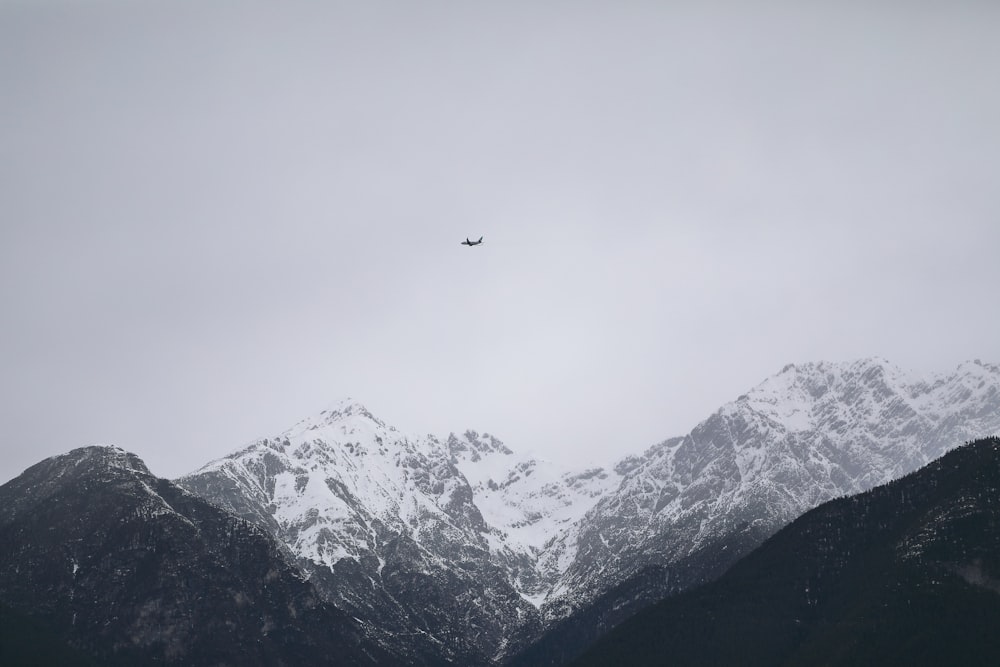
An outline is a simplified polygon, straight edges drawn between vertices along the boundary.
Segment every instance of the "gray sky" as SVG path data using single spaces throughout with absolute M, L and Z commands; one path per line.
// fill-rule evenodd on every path
M 917 370 L 948 370 L 967 358 L 1000 361 L 1000 186 L 1000 4 L 993 2 L 424 2 L 0 0 L 0 482 L 42 458 L 93 442 L 111 442 L 141 455 L 156 474 L 174 477 L 349 395 L 407 433 L 476 429 L 557 461 L 610 460 L 682 432 L 789 362 L 879 356 Z M 458 241 L 482 235 L 484 246 L 465 249 Z

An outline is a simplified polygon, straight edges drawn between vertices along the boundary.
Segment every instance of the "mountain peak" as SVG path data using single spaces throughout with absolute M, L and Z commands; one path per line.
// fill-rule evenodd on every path
M 370 412 L 364 404 L 352 397 L 346 397 L 330 404 L 318 413 L 301 420 L 291 428 L 284 432 L 285 436 L 338 424 L 342 425 L 353 422 L 366 423 L 395 432 L 395 428 L 390 426 Z
M 64 493 L 68 489 L 86 490 L 90 488 L 115 489 L 117 493 L 135 494 L 147 500 L 147 506 L 159 508 L 165 503 L 148 484 L 155 479 L 139 456 L 115 446 L 105 445 L 92 445 L 74 449 L 64 454 L 47 458 L 26 469 L 23 473 L 0 488 L 7 491 L 6 501 L 1 502 L 0 522 L 59 493 Z
M 345 396 L 328 404 L 322 412 L 333 413 L 340 413 L 351 414 L 357 412 L 367 412 L 367 409 L 361 401 L 350 396 Z
M 328 423 L 352 417 L 363 417 L 384 426 L 382 421 L 376 417 L 368 410 L 366 406 L 359 401 L 351 397 L 345 397 L 329 405 L 323 410 L 320 413 Z
M 84 466 L 95 469 L 117 469 L 125 471 L 135 472 L 147 475 L 151 474 L 143 461 L 135 454 L 127 451 L 117 446 L 108 444 L 95 444 L 74 449 L 65 454 L 46 459 L 55 466 L 66 468 L 72 467 L 78 469 Z

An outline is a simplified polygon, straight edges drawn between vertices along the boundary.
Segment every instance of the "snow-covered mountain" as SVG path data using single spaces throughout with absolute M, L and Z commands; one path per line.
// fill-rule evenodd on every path
M 560 572 L 538 567 L 539 557 L 554 533 L 572 525 L 616 483 L 617 475 L 596 468 L 568 475 L 541 461 L 519 459 L 495 437 L 470 431 L 444 438 L 410 438 L 388 425 L 349 398 L 273 437 L 264 438 L 177 481 L 183 487 L 273 532 L 324 597 L 379 627 L 426 645 L 425 650 L 464 664 L 486 664 L 505 652 L 514 628 L 539 624 L 537 605 Z
M 669 439 L 650 448 L 641 456 L 624 459 L 615 468 L 624 477 L 619 488 L 602 498 L 565 538 L 577 541 L 576 554 L 542 607 L 547 636 L 518 665 L 559 664 L 635 611 L 667 595 L 714 578 L 788 522 L 826 500 L 863 491 L 911 472 L 963 442 L 1000 432 L 1000 367 L 979 362 L 962 363 L 954 372 L 927 377 L 907 373 L 879 358 L 852 362 L 791 365 L 710 416 L 684 437 Z
M 670 439 L 650 448 L 641 457 L 623 460 L 615 469 L 625 477 L 619 488 L 605 497 L 576 525 L 578 552 L 549 597 L 552 613 L 578 607 L 581 601 L 649 564 L 671 564 L 717 543 L 721 547 L 739 533 L 754 544 L 810 508 L 835 497 L 863 491 L 911 472 L 965 441 L 1000 432 L 1000 368 L 976 361 L 961 364 L 954 373 L 926 378 L 907 373 L 879 358 L 854 362 L 790 365 L 746 394 L 724 406 L 684 437 Z M 556 605 L 560 597 L 571 599 L 569 604 Z
M 609 467 L 567 472 L 549 463 L 519 457 L 494 437 L 470 431 L 445 437 L 410 438 L 377 418 L 357 402 L 346 400 L 278 435 L 260 440 L 181 479 L 178 484 L 271 531 L 325 598 L 371 623 L 462 664 L 487 663 L 510 654 L 609 590 L 652 565 L 665 570 L 662 593 L 678 590 L 718 575 L 731 563 L 802 512 L 836 496 L 855 493 L 910 472 L 964 441 L 1000 432 L 1000 367 L 969 361 L 952 373 L 920 379 L 876 358 L 854 362 L 792 365 L 710 416 L 687 435 L 665 441 Z

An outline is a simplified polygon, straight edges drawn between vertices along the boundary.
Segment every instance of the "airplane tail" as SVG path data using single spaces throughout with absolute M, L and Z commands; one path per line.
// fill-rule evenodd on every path
M 477 243 L 481 243 L 483 239 L 482 235 L 477 242 Z

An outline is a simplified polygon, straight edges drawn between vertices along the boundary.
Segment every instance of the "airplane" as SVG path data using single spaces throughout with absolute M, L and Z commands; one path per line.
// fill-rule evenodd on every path
M 480 245 L 483 241 L 483 238 L 482 236 L 476 241 L 471 241 L 467 238 L 464 242 L 460 243 L 463 245 L 472 246 Z

